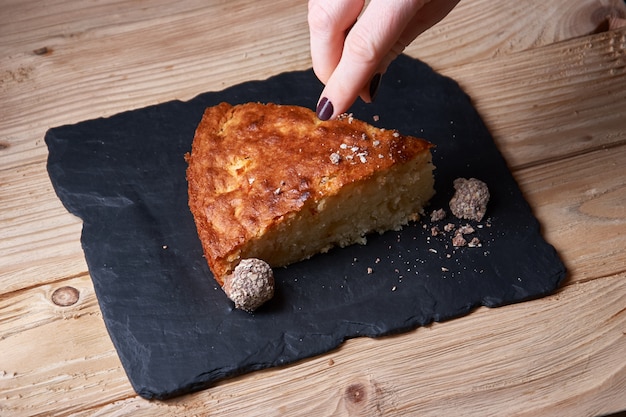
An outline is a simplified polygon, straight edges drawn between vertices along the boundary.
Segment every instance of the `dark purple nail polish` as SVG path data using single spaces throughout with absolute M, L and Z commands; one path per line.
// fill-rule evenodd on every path
M 329 120 L 332 117 L 334 110 L 332 103 L 324 96 L 319 102 L 317 106 L 316 112 L 319 119 L 323 121 Z
M 372 101 L 374 100 L 379 88 L 382 76 L 382 74 L 380 73 L 376 73 L 372 78 L 370 82 L 369 90 L 370 100 Z

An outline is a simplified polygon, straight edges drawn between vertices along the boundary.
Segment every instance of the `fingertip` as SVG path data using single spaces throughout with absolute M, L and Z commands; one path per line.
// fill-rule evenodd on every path
M 331 89 L 325 89 L 316 107 L 316 113 L 319 119 L 325 121 L 335 118 L 340 114 L 346 112 L 353 103 L 356 98 L 349 100 L 331 99 Z M 369 103 L 373 102 L 377 95 L 382 79 L 382 72 L 377 72 L 372 77 L 368 83 L 363 88 L 359 95 L 359 96 L 365 103 Z
M 316 112 L 317 116 L 320 120 L 325 121 L 330 120 L 334 115 L 334 107 L 331 101 L 326 97 L 322 97 L 319 101 L 316 108 Z

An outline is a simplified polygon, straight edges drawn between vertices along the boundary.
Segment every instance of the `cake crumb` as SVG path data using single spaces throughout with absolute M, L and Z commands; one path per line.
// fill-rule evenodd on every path
M 438 210 L 434 210 L 431 214 L 431 222 L 435 222 L 443 220 L 446 216 L 447 214 L 445 210 L 443 209 L 436 209 Z
M 455 193 L 449 203 L 450 208 L 453 214 L 458 218 L 472 220 L 481 221 L 485 214 L 490 195 L 486 184 L 478 179 L 472 178 L 468 179 L 462 178 L 457 178 L 453 183 L 455 189 Z
M 331 164 L 332 163 L 335 165 L 339 164 L 341 157 L 338 153 L 334 152 L 330 155 Z
M 452 223 L 447 223 L 444 227 L 444 231 L 446 232 L 450 232 L 454 230 L 456 226 Z
M 452 242 L 453 246 L 458 247 L 462 247 L 467 245 L 467 241 L 466 240 L 461 233 L 456 233 L 452 240 Z
M 475 230 L 471 225 L 467 224 L 465 224 L 458 229 L 457 232 L 463 234 L 463 235 L 475 233 Z
M 476 237 L 475 237 L 468 243 L 468 247 L 481 247 L 482 245 L 480 240 Z

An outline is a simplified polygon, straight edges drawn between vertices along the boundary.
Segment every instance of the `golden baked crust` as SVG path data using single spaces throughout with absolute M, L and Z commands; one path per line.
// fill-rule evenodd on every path
M 392 168 L 420 158 L 416 166 L 425 170 L 421 174 L 425 191 L 416 197 L 414 207 L 390 226 L 395 228 L 418 216 L 417 212 L 433 194 L 430 149 L 432 145 L 424 140 L 402 135 L 393 130 L 379 129 L 348 116 L 329 121 L 320 121 L 312 110 L 297 106 L 253 103 L 232 106 L 226 102 L 206 109 L 195 134 L 191 153 L 186 155 L 189 202 L 206 258 L 217 281 L 222 285 L 224 277 L 232 272 L 240 259 L 250 256 L 259 257 L 274 266 L 308 257 L 333 245 L 352 244 L 367 232 L 389 228 L 384 219 L 365 219 L 367 224 L 353 236 L 345 234 L 336 241 L 330 236 L 338 226 L 326 226 L 328 215 L 321 215 L 327 203 L 340 203 L 332 197 L 345 193 L 340 199 L 353 202 L 338 207 L 348 207 L 358 202 L 360 194 L 372 196 L 374 192 L 367 194 L 368 180 L 380 190 L 389 179 L 383 175 Z M 319 224 L 327 229 L 317 231 L 318 240 L 327 240 L 317 247 L 308 243 L 296 224 L 300 220 L 301 227 L 314 228 Z M 293 233 L 293 238 L 286 236 L 279 242 L 276 236 L 280 233 Z M 332 213 L 335 223 L 340 213 Z M 274 239 L 263 244 L 265 237 Z M 375 198 L 386 200 L 384 195 Z

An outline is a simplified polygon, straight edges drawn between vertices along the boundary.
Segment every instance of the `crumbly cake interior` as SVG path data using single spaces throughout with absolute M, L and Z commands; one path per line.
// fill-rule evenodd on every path
M 191 153 L 185 156 L 188 162 L 189 203 L 207 261 L 220 286 L 243 258 L 260 258 L 274 267 L 287 265 L 333 247 L 365 242 L 366 233 L 397 229 L 411 220 L 416 220 L 423 207 L 434 193 L 430 143 L 392 130 L 379 129 L 349 116 L 329 121 L 320 121 L 313 111 L 302 107 L 270 104 L 250 103 L 234 106 L 225 102 L 207 109 L 196 131 Z
M 385 172 L 378 172 L 366 179 L 344 186 L 341 192 L 318 200 L 311 198 L 301 210 L 286 217 L 279 225 L 258 238 L 250 240 L 236 258 L 256 257 L 264 260 L 273 266 L 283 266 L 327 251 L 334 246 L 344 247 L 356 243 L 365 244 L 367 233 L 398 230 L 410 221 L 418 220 L 424 206 L 432 196 L 434 183 L 428 155 L 421 155 L 408 163 L 394 166 Z

